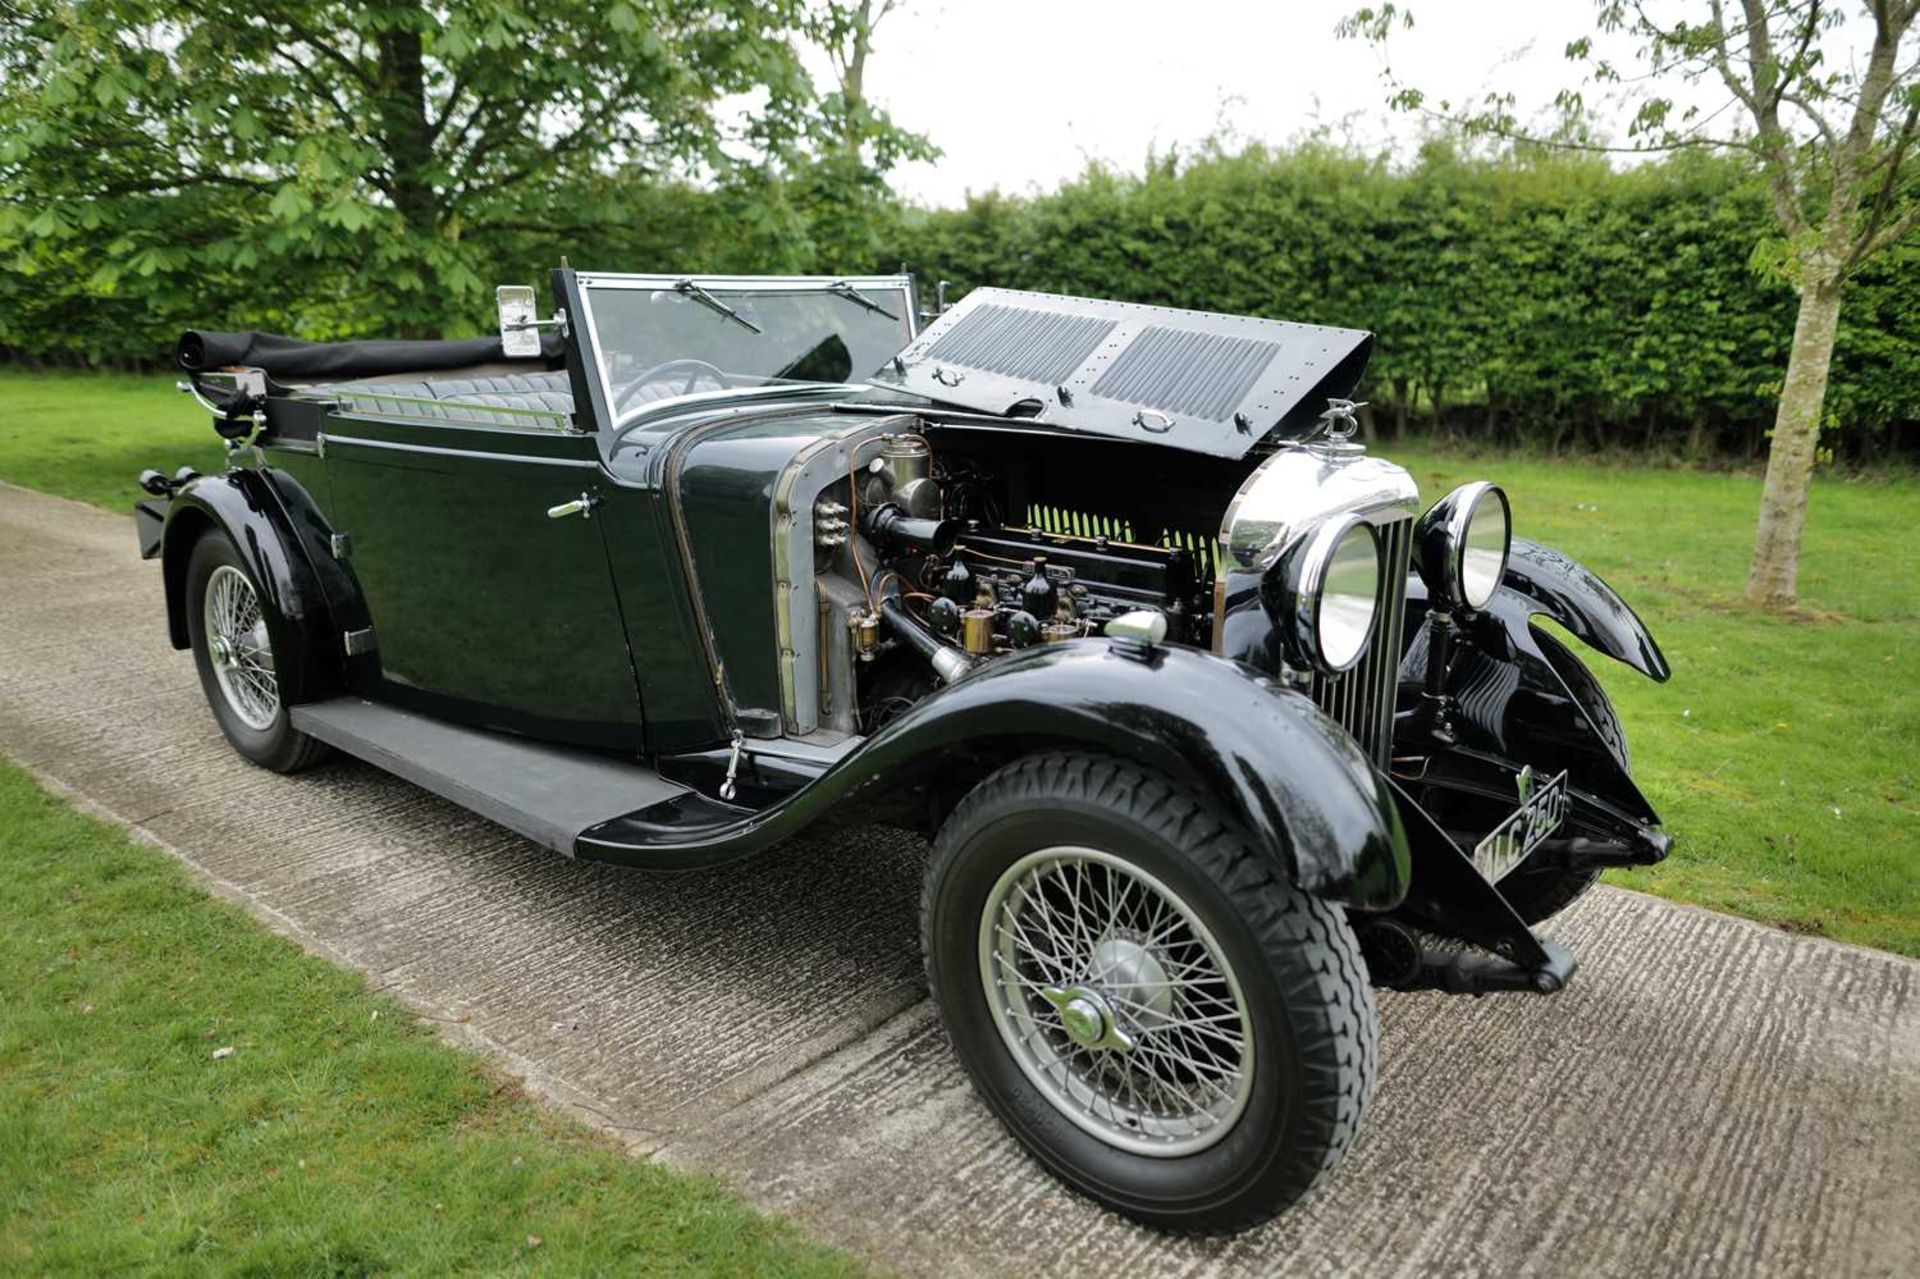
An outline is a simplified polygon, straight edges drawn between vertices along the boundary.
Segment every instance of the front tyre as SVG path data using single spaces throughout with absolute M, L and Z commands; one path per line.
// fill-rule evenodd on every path
M 1376 1017 L 1366 970 L 1343 911 L 1296 890 L 1190 793 L 1153 772 L 1097 755 L 1049 754 L 1021 759 L 996 771 L 967 796 L 938 833 L 923 897 L 923 938 L 930 983 L 955 1049 L 983 1098 L 1021 1143 L 1063 1180 L 1117 1211 L 1161 1228 L 1208 1233 L 1237 1229 L 1273 1216 L 1326 1178 L 1350 1146 L 1370 1099 L 1376 1056 Z
M 1594 868 L 1532 867 L 1524 865 L 1500 881 L 1499 890 L 1523 921 L 1530 925 L 1541 922 L 1561 912 L 1585 895 L 1599 879 L 1600 871 Z M 1534 638 L 1548 662 L 1560 676 L 1602 740 L 1631 775 L 1631 759 L 1625 731 L 1614 707 L 1596 678 L 1575 654 L 1554 638 L 1535 627 Z
M 282 677 L 289 662 L 298 660 L 282 623 L 228 537 L 217 531 L 202 535 L 189 556 L 185 587 L 189 636 L 203 690 L 220 727 L 233 748 L 249 761 L 277 772 L 292 773 L 310 766 L 327 756 L 327 746 L 292 727 L 281 693 Z

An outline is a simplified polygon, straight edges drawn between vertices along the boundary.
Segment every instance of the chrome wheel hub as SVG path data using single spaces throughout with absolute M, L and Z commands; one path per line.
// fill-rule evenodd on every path
M 1137 1019 L 1165 1018 L 1172 1012 L 1174 988 L 1165 969 L 1147 945 L 1130 937 L 1115 936 L 1095 947 L 1092 958 L 1094 970 L 1102 974 L 1104 982 L 1134 1011 Z
M 261 732 L 271 728 L 279 711 L 279 698 L 270 640 L 259 601 L 247 577 L 231 565 L 221 565 L 210 574 L 205 591 L 202 618 L 209 657 L 217 685 L 230 711 L 247 726 Z
M 1104 997 L 1096 991 L 1083 987 L 1067 989 L 1048 987 L 1040 992 L 1043 999 L 1054 1006 L 1065 1034 L 1073 1043 L 1090 1048 L 1110 1048 L 1128 1052 L 1134 1045 L 1130 1038 L 1117 1029 L 1113 1012 Z
M 1021 857 L 993 886 L 982 914 L 979 945 L 982 980 L 997 1030 L 1024 1074 L 1053 1106 L 1079 1127 L 1118 1149 L 1174 1157 L 1207 1148 L 1225 1136 L 1243 1112 L 1251 1091 L 1254 1043 L 1245 998 L 1220 946 L 1193 909 L 1164 882 L 1117 856 L 1089 848 L 1053 847 Z

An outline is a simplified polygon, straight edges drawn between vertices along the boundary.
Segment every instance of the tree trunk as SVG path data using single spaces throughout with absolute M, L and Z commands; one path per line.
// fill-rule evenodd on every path
M 433 132 L 427 109 L 423 42 L 418 30 L 390 30 L 379 36 L 379 126 L 390 169 L 390 196 L 411 235 L 425 240 L 438 233 L 441 219 L 440 198 L 428 175 L 434 160 Z M 402 334 L 409 338 L 439 337 L 437 326 L 403 322 Z
M 857 158 L 861 152 L 862 134 L 858 118 L 864 105 L 864 69 L 870 51 L 874 22 L 871 0 L 861 0 L 852 22 L 852 43 L 840 78 L 844 112 L 841 145 L 843 152 Z
M 1708 415 L 1706 407 L 1700 407 L 1695 411 L 1685 450 L 1686 460 L 1692 463 L 1699 463 L 1704 458 L 1707 420 Z
M 1801 289 L 1795 330 L 1773 430 L 1746 596 L 1749 602 L 1770 609 L 1790 609 L 1796 603 L 1798 562 L 1826 389 L 1842 299 L 1842 281 L 1837 269 L 1809 275 Z

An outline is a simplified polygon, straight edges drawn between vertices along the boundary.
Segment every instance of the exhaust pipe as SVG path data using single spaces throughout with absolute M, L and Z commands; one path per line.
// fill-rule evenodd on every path
M 884 620 L 903 641 L 927 658 L 935 674 L 942 683 L 952 683 L 972 670 L 976 659 L 965 653 L 944 643 L 911 616 L 897 598 L 890 596 L 881 602 L 879 610 Z

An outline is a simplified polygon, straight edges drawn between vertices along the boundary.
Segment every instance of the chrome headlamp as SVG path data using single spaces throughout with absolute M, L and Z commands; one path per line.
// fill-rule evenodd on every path
M 1332 674 L 1348 670 L 1360 660 L 1372 636 L 1382 594 L 1383 574 L 1379 539 L 1370 524 L 1354 513 L 1327 519 L 1296 540 L 1274 563 L 1266 582 L 1267 605 L 1275 620 L 1290 663 Z
M 1502 489 L 1487 481 L 1465 484 L 1440 499 L 1420 520 L 1415 536 L 1419 571 L 1436 608 L 1478 610 L 1490 603 L 1504 576 L 1511 543 L 1510 504 Z

